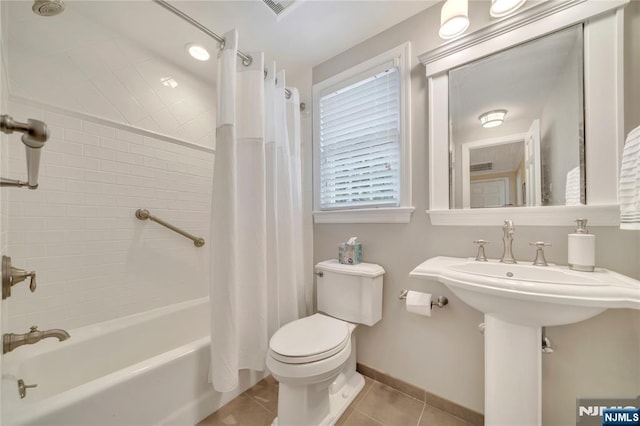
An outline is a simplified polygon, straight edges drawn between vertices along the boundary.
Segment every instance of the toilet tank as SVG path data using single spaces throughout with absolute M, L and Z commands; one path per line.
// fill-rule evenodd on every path
M 317 263 L 315 272 L 320 273 L 317 278 L 317 302 L 319 311 L 336 318 L 350 322 L 363 324 L 371 326 L 380 320 L 382 315 L 382 290 L 384 269 L 380 265 L 367 263 L 352 265 L 341 264 L 335 259 Z

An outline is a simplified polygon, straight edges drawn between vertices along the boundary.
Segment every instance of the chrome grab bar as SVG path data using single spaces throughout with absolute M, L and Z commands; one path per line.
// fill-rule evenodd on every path
M 193 241 L 196 247 L 201 247 L 205 245 L 205 241 L 202 237 L 197 237 L 174 226 L 162 220 L 157 217 L 151 215 L 149 211 L 145 209 L 139 209 L 135 211 L 135 215 L 138 219 L 143 220 L 147 219 L 155 222 L 175 232 L 180 234 Z

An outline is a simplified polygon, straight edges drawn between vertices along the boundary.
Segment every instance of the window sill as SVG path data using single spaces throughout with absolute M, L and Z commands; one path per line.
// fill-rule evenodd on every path
M 409 223 L 412 213 L 416 207 L 395 207 L 393 208 L 374 208 L 346 210 L 320 211 L 313 211 L 314 223 Z

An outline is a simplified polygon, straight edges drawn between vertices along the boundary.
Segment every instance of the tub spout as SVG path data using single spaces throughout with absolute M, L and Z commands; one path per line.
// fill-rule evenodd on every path
M 3 355 L 23 345 L 36 343 L 43 339 L 47 338 L 54 337 L 61 341 L 68 339 L 70 336 L 65 330 L 59 329 L 54 329 L 42 331 L 38 330 L 36 326 L 31 326 L 30 332 L 22 334 L 6 333 L 3 336 Z

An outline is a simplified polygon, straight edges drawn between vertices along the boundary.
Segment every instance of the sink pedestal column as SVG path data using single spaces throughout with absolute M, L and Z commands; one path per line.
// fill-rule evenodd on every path
M 485 426 L 541 426 L 541 327 L 520 325 L 506 322 L 494 317 L 489 314 L 485 314 L 484 352 L 485 356 Z

